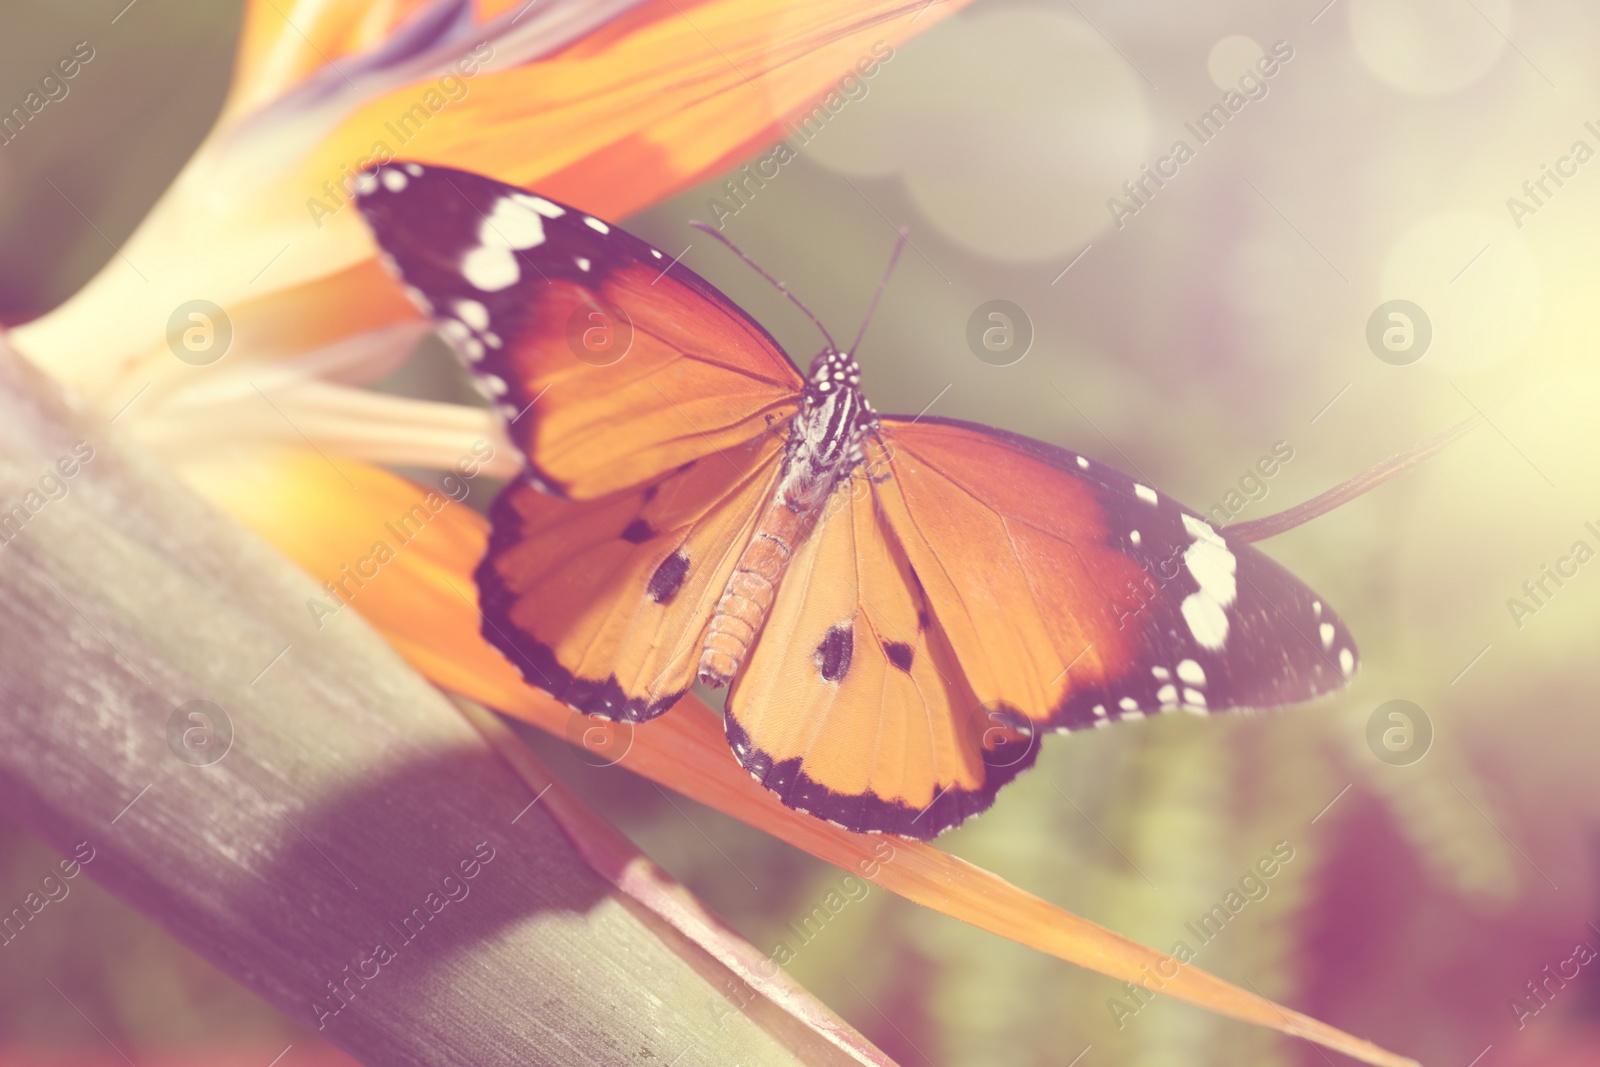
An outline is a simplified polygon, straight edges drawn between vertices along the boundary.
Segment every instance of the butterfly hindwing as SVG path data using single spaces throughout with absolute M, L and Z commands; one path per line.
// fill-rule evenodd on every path
M 530 472 L 546 490 L 577 499 L 596 499 L 750 439 L 793 416 L 802 380 L 780 347 L 754 320 L 688 268 L 621 229 L 572 208 L 482 176 L 435 166 L 395 162 L 360 177 L 357 201 L 390 265 L 509 420 L 511 437 L 528 458 Z
M 884 418 L 880 428 L 892 476 L 878 487 L 886 515 L 955 647 L 956 655 L 980 698 L 1013 708 L 1045 728 L 1076 729 L 1178 708 L 1198 712 L 1282 706 L 1342 688 L 1356 665 L 1356 649 L 1347 628 L 1313 592 L 1261 552 L 1214 529 L 1200 516 L 1113 468 L 1024 437 L 954 420 Z
M 789 805 L 855 830 L 884 831 L 927 839 L 990 806 L 998 789 L 1035 761 L 1037 735 L 1020 723 L 981 704 L 884 525 L 868 480 L 857 476 L 836 492 L 817 528 L 789 565 L 763 632 L 728 698 L 727 729 L 734 754 L 751 773 Z
M 776 478 L 781 444 L 774 434 L 693 462 L 663 478 L 597 501 L 577 502 L 559 499 L 524 482 L 511 483 L 493 505 L 491 544 L 477 574 L 486 637 L 521 669 L 526 679 L 580 711 L 608 718 L 644 721 L 668 709 L 692 685 L 707 623 Z

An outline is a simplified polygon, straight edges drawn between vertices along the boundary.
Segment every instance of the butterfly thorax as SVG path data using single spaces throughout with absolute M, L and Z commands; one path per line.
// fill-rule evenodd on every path
M 800 409 L 790 422 L 782 471 L 775 489 L 735 567 L 709 626 L 699 668 L 700 681 L 715 688 L 727 685 L 748 652 L 776 596 L 777 587 L 795 552 L 812 530 L 829 498 L 863 461 L 863 442 L 878 420 L 859 388 L 859 367 L 851 356 L 829 347 L 813 359 Z
M 776 496 L 793 510 L 804 513 L 821 507 L 834 487 L 862 462 L 862 439 L 876 423 L 875 414 L 859 389 L 860 369 L 851 356 L 829 348 L 814 358 L 799 411 L 791 421 L 783 473 Z

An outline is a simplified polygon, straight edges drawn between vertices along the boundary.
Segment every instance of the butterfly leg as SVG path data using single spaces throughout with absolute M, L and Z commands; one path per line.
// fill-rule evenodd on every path
M 765 417 L 767 432 L 774 434 L 788 446 L 793 435 L 793 420 L 768 413 Z

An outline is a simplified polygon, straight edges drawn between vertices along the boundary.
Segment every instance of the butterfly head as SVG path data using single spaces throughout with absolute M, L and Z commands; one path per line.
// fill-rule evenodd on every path
M 822 405 L 839 393 L 847 391 L 859 393 L 860 369 L 852 355 L 829 346 L 821 351 L 812 361 L 807 374 L 807 383 L 804 391 L 805 403 L 808 409 Z

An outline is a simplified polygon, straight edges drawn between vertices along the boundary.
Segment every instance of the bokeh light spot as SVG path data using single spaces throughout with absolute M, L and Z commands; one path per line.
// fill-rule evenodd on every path
M 1433 327 L 1432 351 L 1420 365 L 1447 376 L 1485 371 L 1514 357 L 1538 328 L 1542 312 L 1542 280 L 1538 264 L 1524 240 L 1500 220 L 1469 213 L 1442 213 L 1422 220 L 1404 233 L 1390 248 L 1381 272 L 1381 291 L 1374 302 L 1401 297 L 1426 308 Z
M 869 94 L 802 150 L 808 159 L 853 177 L 901 174 L 916 205 L 943 235 L 975 252 L 1004 261 L 1043 260 L 1074 252 L 1113 224 L 1107 202 L 1149 160 L 1151 124 L 1141 77 L 1093 28 L 1074 15 L 1039 9 L 1002 9 L 960 14 L 900 50 L 869 85 Z
M 1513 15 L 1508 0 L 1476 0 L 1473 4 L 1452 0 L 1350 0 L 1348 19 L 1354 45 L 1362 61 L 1376 77 L 1397 89 L 1425 96 L 1453 93 L 1474 83 L 1492 68 L 1506 50 Z
M 1214 85 L 1223 90 L 1235 90 L 1242 74 L 1253 68 L 1255 64 L 1265 53 L 1260 44 L 1248 36 L 1233 35 L 1220 39 L 1212 48 L 1207 59 L 1207 72 Z

